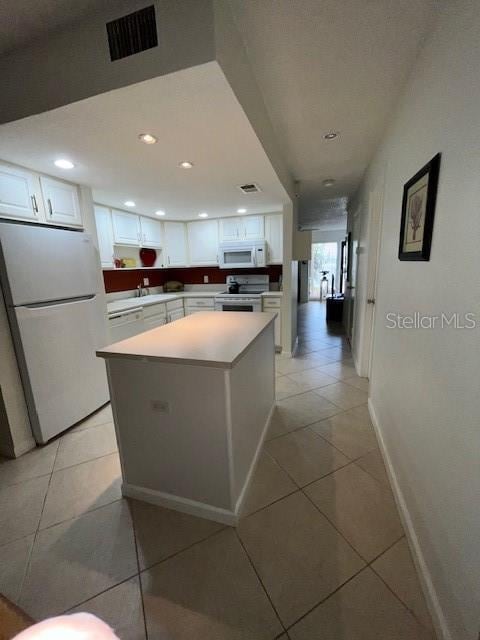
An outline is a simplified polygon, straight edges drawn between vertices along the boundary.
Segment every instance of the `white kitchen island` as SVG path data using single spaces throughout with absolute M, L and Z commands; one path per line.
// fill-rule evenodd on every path
M 124 495 L 231 525 L 236 524 L 274 407 L 274 315 L 269 313 L 201 312 L 140 334 L 100 350 L 96 354 L 106 360 L 112 405 L 123 476 L 122 490 Z

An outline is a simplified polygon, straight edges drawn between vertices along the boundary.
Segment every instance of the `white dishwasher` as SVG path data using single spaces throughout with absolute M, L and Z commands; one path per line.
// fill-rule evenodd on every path
M 108 315 L 108 324 L 109 328 L 110 342 L 113 343 L 129 338 L 145 331 L 143 309 L 141 306 L 136 308 L 118 312 L 113 312 Z

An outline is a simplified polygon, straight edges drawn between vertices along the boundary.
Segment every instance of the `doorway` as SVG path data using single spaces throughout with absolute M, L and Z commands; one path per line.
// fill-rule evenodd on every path
M 332 294 L 332 274 L 334 277 L 334 281 L 337 282 L 338 261 L 338 242 L 319 242 L 317 243 L 312 243 L 312 254 L 310 263 L 309 282 L 309 300 L 325 300 L 327 293 Z

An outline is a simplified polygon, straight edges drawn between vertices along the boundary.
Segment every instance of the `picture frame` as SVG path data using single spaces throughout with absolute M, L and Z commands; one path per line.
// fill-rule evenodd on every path
M 409 180 L 404 185 L 403 194 L 398 257 L 400 261 L 429 261 L 431 247 L 440 165 L 441 156 L 439 152 Z

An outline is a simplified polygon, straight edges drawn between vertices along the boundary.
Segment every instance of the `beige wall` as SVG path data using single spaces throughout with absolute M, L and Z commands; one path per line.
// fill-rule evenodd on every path
M 429 596 L 441 637 L 456 640 L 476 640 L 479 631 L 480 589 L 480 400 L 478 375 L 480 364 L 480 329 L 388 329 L 386 313 L 435 315 L 473 312 L 480 320 L 480 282 L 479 278 L 480 198 L 480 81 L 480 3 L 469 0 L 455 0 L 443 6 L 439 22 L 419 58 L 397 112 L 353 205 L 363 217 L 367 216 L 370 192 L 378 187 L 384 191 L 383 221 L 378 281 L 370 405 L 394 480 L 396 492 Z M 397 257 L 403 184 L 439 151 L 443 154 L 430 262 L 400 262 Z M 364 243 L 366 230 L 359 235 Z

